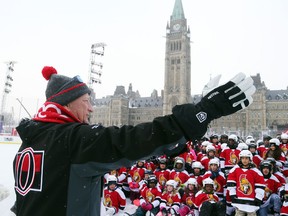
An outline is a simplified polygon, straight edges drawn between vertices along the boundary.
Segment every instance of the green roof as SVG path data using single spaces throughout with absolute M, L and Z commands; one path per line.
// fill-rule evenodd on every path
M 171 15 L 171 20 L 178 20 L 185 19 L 184 10 L 183 11 L 182 1 L 180 0 L 175 0 L 175 2 L 172 17 Z

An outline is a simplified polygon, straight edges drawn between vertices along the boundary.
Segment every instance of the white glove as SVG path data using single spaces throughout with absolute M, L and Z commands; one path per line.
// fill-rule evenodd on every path
M 8 197 L 10 194 L 9 190 L 2 185 L 0 185 L 0 201 L 1 201 Z
M 116 212 L 115 208 L 111 207 L 106 207 L 106 216 L 111 216 L 115 214 Z

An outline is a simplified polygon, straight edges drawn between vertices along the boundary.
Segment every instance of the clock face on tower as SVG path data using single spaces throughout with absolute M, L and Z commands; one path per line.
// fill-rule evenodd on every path
M 173 30 L 178 31 L 180 29 L 181 25 L 180 24 L 176 24 L 174 25 L 173 26 Z

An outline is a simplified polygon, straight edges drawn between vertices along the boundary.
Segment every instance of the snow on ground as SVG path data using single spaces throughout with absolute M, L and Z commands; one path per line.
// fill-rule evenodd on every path
M 0 144 L 0 185 L 2 185 L 9 190 L 10 194 L 8 197 L 1 201 L 0 202 L 0 215 L 3 216 L 16 216 L 10 211 L 11 205 L 12 207 L 14 203 L 16 198 L 15 199 L 14 186 L 13 167 L 13 163 L 14 157 L 20 145 L 18 144 Z M 127 204 L 125 209 L 124 212 L 133 213 L 135 212 L 136 208 L 135 206 L 131 204 L 131 200 L 127 199 Z M 123 215 L 123 212 L 119 212 L 119 213 L 115 215 L 119 215 L 117 216 Z M 101 213 L 102 216 L 106 215 L 103 213 Z

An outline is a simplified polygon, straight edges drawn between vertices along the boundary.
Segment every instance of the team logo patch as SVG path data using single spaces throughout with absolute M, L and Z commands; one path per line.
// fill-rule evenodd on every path
M 200 123 L 204 122 L 207 118 L 207 113 L 203 112 L 200 112 L 196 114 L 196 116 L 198 120 Z
M 27 148 L 22 151 L 23 152 L 18 152 L 16 156 L 15 169 L 15 188 L 17 192 L 23 196 L 24 196 L 31 191 L 42 191 L 43 174 L 44 152 L 45 151 L 35 151 L 31 148 Z

